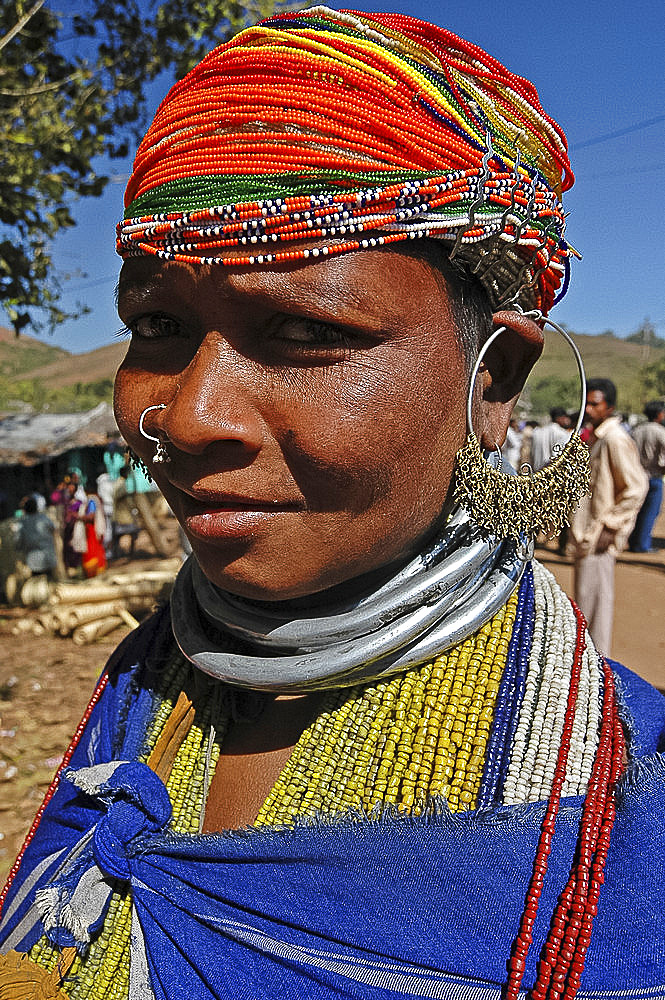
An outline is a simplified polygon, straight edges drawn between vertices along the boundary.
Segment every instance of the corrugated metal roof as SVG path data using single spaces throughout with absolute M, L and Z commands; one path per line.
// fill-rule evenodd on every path
M 112 408 L 108 403 L 103 402 L 90 411 L 70 414 L 12 414 L 0 419 L 0 465 L 36 465 L 48 456 L 57 456 L 72 448 L 106 444 L 107 434 L 118 434 Z

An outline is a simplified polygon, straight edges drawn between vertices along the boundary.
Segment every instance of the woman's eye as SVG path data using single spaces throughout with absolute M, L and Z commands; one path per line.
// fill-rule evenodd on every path
M 331 324 L 303 317 L 288 317 L 280 326 L 276 334 L 277 339 L 305 348 L 314 349 L 341 349 L 348 350 L 353 340 L 347 331 Z
M 180 322 L 169 315 L 158 313 L 142 315 L 127 324 L 128 329 L 133 336 L 144 339 L 153 339 L 177 336 L 182 335 L 182 328 Z

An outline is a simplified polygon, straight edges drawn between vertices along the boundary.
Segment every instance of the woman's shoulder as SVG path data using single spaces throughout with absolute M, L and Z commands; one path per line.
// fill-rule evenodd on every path
M 620 663 L 612 660 L 608 660 L 614 674 L 618 698 L 623 709 L 622 716 L 632 754 L 638 756 L 665 752 L 665 695 L 637 674 Z

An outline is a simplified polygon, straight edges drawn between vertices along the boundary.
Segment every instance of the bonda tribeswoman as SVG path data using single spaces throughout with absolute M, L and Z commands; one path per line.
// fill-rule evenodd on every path
M 566 284 L 571 251 L 565 240 L 561 194 L 572 182 L 563 132 L 541 109 L 535 89 L 474 46 L 432 25 L 397 15 L 368 15 L 317 8 L 273 18 L 217 49 L 168 94 L 137 154 L 117 242 L 123 261 L 118 307 L 132 339 L 116 385 L 116 413 L 125 438 L 158 483 L 193 545 L 170 602 L 124 644 L 108 666 L 12 876 L 1 927 L 6 957 L 0 983 L 16 991 L 25 976 L 75 998 L 506 997 L 665 997 L 662 916 L 662 762 L 657 753 L 665 713 L 661 696 L 595 651 L 582 617 L 530 555 L 533 532 L 558 523 L 584 487 L 583 452 L 576 437 L 552 467 L 529 479 L 495 467 L 514 403 L 542 345 L 542 319 Z

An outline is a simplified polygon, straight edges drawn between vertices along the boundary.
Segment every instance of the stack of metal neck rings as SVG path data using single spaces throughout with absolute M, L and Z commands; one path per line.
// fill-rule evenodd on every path
M 307 599 L 273 604 L 247 600 L 220 590 L 206 578 L 193 556 L 184 564 L 176 580 L 171 599 L 172 626 L 176 640 L 184 656 L 204 673 L 237 687 L 287 693 L 295 693 L 350 686 L 374 681 L 406 670 L 435 657 L 477 631 L 504 605 L 520 580 L 533 549 L 509 538 L 498 541 L 483 534 L 461 508 L 406 566 L 367 581 L 366 577 Z

